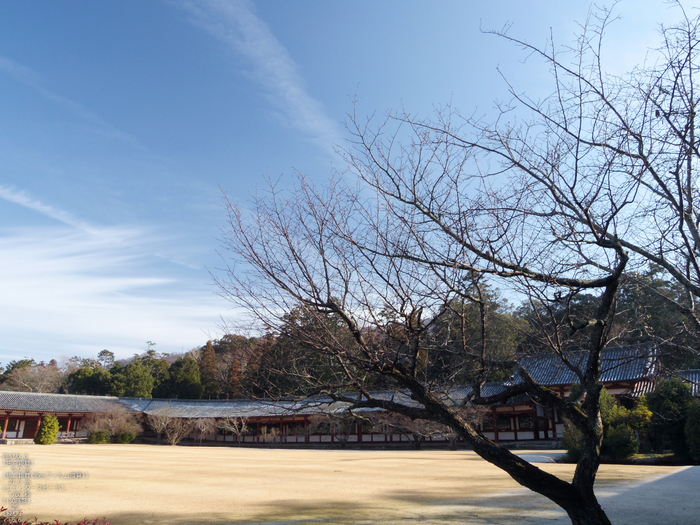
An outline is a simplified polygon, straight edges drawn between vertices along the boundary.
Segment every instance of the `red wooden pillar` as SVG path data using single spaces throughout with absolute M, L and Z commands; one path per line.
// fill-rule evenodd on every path
M 532 410 L 533 423 L 534 437 L 535 440 L 540 440 L 539 422 L 537 414 L 537 405 L 535 405 L 535 406 Z
M 40 414 L 39 417 L 38 423 L 35 431 L 34 434 L 33 438 L 37 436 L 38 435 L 38 431 L 41 425 L 43 417 L 43 414 Z
M 70 413 L 69 415 L 66 430 L 66 438 L 70 437 L 69 436 L 70 430 L 71 428 L 72 416 Z
M 9 423 L 9 411 L 8 413 L 7 411 L 2 434 L 2 439 L 5 439 L 6 437 L 7 428 Z

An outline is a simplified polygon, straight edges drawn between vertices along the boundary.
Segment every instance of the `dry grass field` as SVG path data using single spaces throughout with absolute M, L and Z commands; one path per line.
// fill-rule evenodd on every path
M 33 473 L 53 473 L 86 472 L 88 479 L 67 479 L 33 480 L 30 506 L 24 507 L 25 515 L 48 519 L 80 520 L 84 517 L 107 517 L 112 525 L 161 524 L 352 524 L 356 523 L 513 524 L 567 523 L 565 515 L 547 500 L 518 486 L 506 475 L 468 451 L 361 451 L 260 449 L 133 445 L 55 445 L 47 446 L 3 446 L 2 453 L 26 453 L 34 460 Z M 697 498 L 700 467 L 602 466 L 597 488 L 615 523 L 645 524 L 668 523 L 687 525 L 700 523 L 700 503 Z M 573 471 L 572 465 L 541 463 L 540 467 L 569 480 Z

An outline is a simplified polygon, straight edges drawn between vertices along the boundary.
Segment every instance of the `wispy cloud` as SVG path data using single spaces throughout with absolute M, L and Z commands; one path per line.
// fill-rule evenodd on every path
M 0 56 L 0 72 L 27 86 L 45 98 L 72 111 L 77 117 L 89 122 L 95 126 L 95 131 L 99 133 L 127 143 L 139 149 L 144 149 L 133 136 L 118 129 L 81 104 L 59 94 L 46 87 L 45 81 L 39 73 L 6 57 Z
M 158 342 L 161 350 L 173 352 L 190 350 L 207 339 L 207 330 L 214 330 L 228 305 L 207 286 L 209 277 L 204 270 L 188 267 L 174 260 L 186 257 L 182 250 L 176 250 L 171 238 L 156 233 L 153 229 L 136 226 L 98 226 L 78 219 L 68 212 L 42 202 L 21 190 L 0 185 L 0 198 L 51 218 L 61 223 L 47 227 L 21 227 L 0 229 L 0 322 L 0 359 L 4 362 L 25 355 L 46 360 L 67 355 L 93 355 L 102 348 L 108 348 L 125 357 L 141 350 L 144 342 L 150 340 Z
M 3 314 L 0 318 L 0 361 L 25 355 L 40 359 L 58 358 L 64 355 L 92 355 L 103 348 L 109 348 L 123 357 L 142 350 L 146 340 L 159 342 L 159 349 L 171 352 L 191 349 L 207 339 L 206 331 L 214 329 L 227 304 L 206 287 L 206 273 L 163 268 L 150 253 L 163 241 L 148 230 L 122 227 L 100 228 L 87 231 L 61 226 L 48 228 L 19 228 L 0 231 L 0 308 Z
M 45 204 L 31 197 L 23 191 L 0 185 L 0 198 L 19 205 L 61 222 L 62 223 L 89 232 L 95 230 L 92 226 L 74 217 L 69 213 Z
M 265 91 L 272 102 L 283 115 L 288 125 L 302 132 L 315 143 L 328 151 L 332 151 L 333 144 L 340 142 L 341 135 L 339 125 L 328 117 L 323 108 L 322 104 L 309 94 L 295 62 L 287 50 L 275 37 L 268 26 L 255 14 L 253 5 L 248 0 L 207 0 L 195 2 L 184 0 L 180 3 L 192 14 L 196 23 L 207 30 L 211 34 L 224 42 L 245 58 L 252 68 L 252 76 Z

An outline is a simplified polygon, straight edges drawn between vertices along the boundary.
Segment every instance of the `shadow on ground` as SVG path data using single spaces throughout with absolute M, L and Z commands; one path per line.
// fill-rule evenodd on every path
M 141 525 L 308 525 L 322 524 L 353 525 L 423 523 L 433 525 L 471 524 L 476 525 L 566 525 L 570 523 L 564 511 L 545 498 L 522 488 L 495 492 L 490 495 L 466 493 L 457 486 L 445 491 L 432 491 L 392 490 L 388 482 L 386 491 L 371 502 L 324 499 L 325 494 L 318 494 L 318 501 L 310 503 L 281 498 L 267 503 L 264 510 L 252 516 L 242 509 L 240 516 L 208 512 L 206 508 L 188 515 L 159 513 L 150 515 L 136 512 L 127 512 L 107 516 L 112 525 L 136 524 Z M 602 483 L 597 490 L 601 503 L 615 525 L 696 525 L 700 524 L 700 465 L 660 475 L 638 482 Z

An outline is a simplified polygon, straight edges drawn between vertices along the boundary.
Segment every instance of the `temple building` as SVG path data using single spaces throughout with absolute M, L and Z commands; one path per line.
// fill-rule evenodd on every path
M 315 445 L 320 444 L 386 445 L 391 443 L 408 444 L 418 438 L 423 442 L 445 443 L 457 438 L 446 429 L 401 422 L 379 409 L 355 409 L 349 414 L 350 403 L 338 402 L 322 395 L 296 401 L 262 400 L 199 400 L 130 398 L 0 391 L 0 423 L 2 427 L 1 443 L 14 443 L 33 439 L 43 418 L 49 414 L 56 415 L 60 425 L 59 439 L 73 440 L 87 437 L 84 421 L 87 415 L 124 411 L 135 414 L 145 423 L 148 415 L 164 415 L 180 419 L 238 420 L 245 423 L 243 431 L 231 432 L 220 427 L 205 438 L 212 443 Z M 518 443 L 539 441 L 556 444 L 563 434 L 564 422 L 555 409 L 537 404 L 526 395 L 519 395 L 504 402 L 482 410 L 477 424 L 485 436 L 498 442 Z M 601 381 L 609 392 L 620 399 L 622 403 L 632 405 L 638 397 L 653 390 L 659 371 L 657 350 L 649 344 L 606 349 L 603 355 Z M 521 359 L 521 364 L 538 383 L 566 396 L 571 392 L 572 385 L 578 382 L 575 372 L 558 357 L 550 355 L 536 355 Z M 450 387 L 443 395 L 456 405 L 463 405 L 470 392 L 469 387 Z M 481 393 L 485 396 L 496 394 L 519 381 L 517 375 L 507 382 L 486 384 Z M 416 404 L 406 393 L 386 391 L 373 394 L 379 397 L 403 403 Z M 699 395 L 700 370 L 684 371 L 684 376 L 692 386 L 694 395 Z M 580 367 L 586 357 L 585 353 L 567 355 L 569 363 Z

